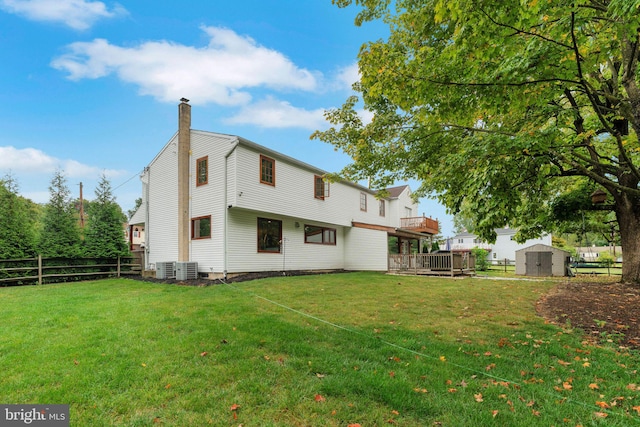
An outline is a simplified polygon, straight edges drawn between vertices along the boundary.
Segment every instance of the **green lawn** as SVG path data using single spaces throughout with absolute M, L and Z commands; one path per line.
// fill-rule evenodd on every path
M 0 403 L 70 403 L 72 426 L 204 426 L 347 426 L 355 423 L 365 426 L 515 426 L 640 425 L 639 354 L 612 346 L 600 347 L 587 343 L 579 331 L 554 327 L 535 315 L 535 302 L 557 282 L 406 277 L 367 273 L 275 278 L 235 284 L 198 287 L 153 284 L 124 279 L 0 289 Z

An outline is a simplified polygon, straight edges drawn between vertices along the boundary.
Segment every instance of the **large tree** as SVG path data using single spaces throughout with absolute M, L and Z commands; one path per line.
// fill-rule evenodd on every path
M 61 170 L 56 170 L 49 186 L 50 199 L 45 207 L 41 231 L 37 247 L 40 254 L 45 257 L 52 257 L 75 258 L 83 255 L 83 251 L 81 235 L 75 210 L 70 197 L 70 191 L 68 187 L 66 178 Z
M 85 234 L 86 253 L 88 256 L 114 258 L 128 255 L 129 251 L 124 236 L 123 224 L 126 222 L 126 218 L 120 206 L 116 203 L 111 186 L 110 182 L 103 174 L 95 190 L 96 199 L 89 204 L 88 213 L 88 222 Z
M 18 187 L 15 180 L 12 176 L 8 175 L 0 180 L 0 259 L 8 259 L 31 258 L 36 254 L 35 246 L 36 234 L 37 214 L 31 201 L 23 198 L 18 193 Z
M 342 172 L 352 179 L 370 178 L 380 188 L 397 179 L 416 178 L 422 182 L 417 195 L 435 194 L 455 214 L 465 200 L 476 213 L 475 231 L 487 240 L 495 239 L 495 228 L 507 225 L 519 228 L 521 239 L 541 233 L 546 227 L 550 203 L 577 179 L 583 177 L 608 194 L 608 200 L 597 208 L 614 210 L 624 252 L 623 281 L 640 283 L 640 143 L 640 116 L 639 58 L 640 0 L 532 0 L 526 1 L 476 0 L 332 0 L 339 6 L 358 5 L 362 7 L 355 24 L 382 18 L 390 27 L 389 39 L 370 42 L 362 47 L 359 57 L 360 82 L 353 86 L 361 95 L 349 98 L 341 108 L 326 113 L 334 127 L 313 136 L 333 144 L 350 155 L 354 161 Z M 361 104 L 374 115 L 370 122 L 365 122 L 358 113 Z

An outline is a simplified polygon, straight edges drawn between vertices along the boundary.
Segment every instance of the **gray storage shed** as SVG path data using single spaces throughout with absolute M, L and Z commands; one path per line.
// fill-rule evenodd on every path
M 516 268 L 515 272 L 517 275 L 536 276 L 566 276 L 568 268 L 570 253 L 566 251 L 550 246 L 542 244 L 536 244 L 516 251 Z

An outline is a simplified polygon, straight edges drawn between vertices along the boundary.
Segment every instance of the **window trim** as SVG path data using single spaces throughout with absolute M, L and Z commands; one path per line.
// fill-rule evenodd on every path
M 274 186 L 275 188 L 276 177 L 276 173 L 275 160 L 271 158 L 261 154 L 260 156 L 259 171 L 260 183 L 267 185 Z M 271 162 L 271 182 L 263 179 L 263 161 Z
M 360 195 L 360 211 L 367 212 L 367 194 L 363 192 L 361 192 Z
M 192 240 L 196 240 L 211 239 L 212 237 L 212 224 L 211 215 L 205 215 L 207 216 L 203 216 L 191 218 L 191 238 Z M 201 236 L 195 237 L 195 225 L 196 221 L 199 221 L 204 219 L 208 219 L 209 221 L 209 235 L 207 236 Z
M 321 245 L 336 246 L 337 242 L 337 230 L 334 228 L 320 226 L 308 224 L 304 224 L 304 244 L 314 244 Z M 320 234 L 322 237 L 322 242 L 308 241 L 307 236 L 307 227 L 313 227 L 320 230 Z M 330 231 L 333 235 L 333 242 L 329 241 L 330 242 L 325 242 L 325 232 Z
M 208 184 L 208 173 L 209 169 L 208 156 L 203 156 L 205 157 L 198 158 L 196 161 L 196 187 L 202 186 Z M 200 182 L 200 166 L 203 160 L 204 161 L 206 162 L 206 171 L 205 178 L 204 182 Z
M 261 221 L 270 221 L 279 223 L 279 232 L 278 241 L 280 242 L 282 241 L 283 223 L 284 221 L 270 218 L 258 217 L 257 220 L 256 235 L 257 253 L 265 253 L 280 254 L 282 251 L 282 245 L 280 244 L 278 245 L 278 249 L 277 251 L 261 249 L 260 246 L 260 225 Z

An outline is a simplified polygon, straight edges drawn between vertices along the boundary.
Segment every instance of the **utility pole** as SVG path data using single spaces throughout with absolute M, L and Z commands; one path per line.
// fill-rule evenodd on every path
M 84 218 L 83 189 L 83 183 L 81 182 L 79 183 L 80 195 L 80 204 L 79 208 L 80 222 L 80 227 L 84 229 Z

